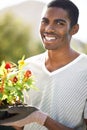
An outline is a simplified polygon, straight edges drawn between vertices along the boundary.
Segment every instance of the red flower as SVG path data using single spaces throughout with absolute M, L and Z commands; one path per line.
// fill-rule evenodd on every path
M 27 70 L 24 75 L 25 78 L 29 78 L 32 74 L 30 70 Z
M 5 68 L 6 69 L 10 69 L 11 68 L 11 64 L 10 63 L 6 63 Z
M 15 76 L 12 80 L 13 83 L 16 83 L 18 80 L 19 79 Z

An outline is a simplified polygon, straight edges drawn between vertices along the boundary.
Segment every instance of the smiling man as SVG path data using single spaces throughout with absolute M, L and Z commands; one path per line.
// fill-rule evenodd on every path
M 71 48 L 70 43 L 72 36 L 78 32 L 79 28 L 78 21 L 79 11 L 75 4 L 73 3 L 69 0 L 53 0 L 48 4 L 43 16 L 42 17 L 40 27 L 40 32 L 42 40 L 43 45 L 46 49 L 47 51 L 46 52 L 36 56 L 26 59 L 27 65 L 24 69 L 31 69 L 31 70 L 34 74 L 36 78 L 36 86 L 38 86 L 40 90 L 40 91 L 37 92 L 29 90 L 29 101 L 25 93 L 25 97 L 26 101 L 30 106 L 31 101 L 31 105 L 37 107 L 38 109 L 33 108 L 36 110 L 30 114 L 27 110 L 27 116 L 21 120 L 21 119 L 17 121 L 8 123 L 4 125 L 12 125 L 16 126 L 21 127 L 27 124 L 29 125 L 25 126 L 24 130 L 86 130 L 87 118 L 87 57 L 85 54 L 81 54 Z

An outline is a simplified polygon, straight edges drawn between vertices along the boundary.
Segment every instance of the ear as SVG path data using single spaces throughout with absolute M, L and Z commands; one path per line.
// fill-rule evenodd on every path
M 75 24 L 72 28 L 70 32 L 72 36 L 73 35 L 76 34 L 78 32 L 79 28 L 79 24 Z

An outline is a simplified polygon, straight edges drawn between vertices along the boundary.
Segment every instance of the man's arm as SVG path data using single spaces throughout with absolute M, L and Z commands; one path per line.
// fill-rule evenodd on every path
M 84 119 L 86 123 L 87 126 L 87 119 Z
M 86 130 L 87 130 L 87 119 L 84 119 L 86 124 Z
M 14 126 L 12 127 L 16 130 L 23 130 L 24 127 L 20 127 Z
M 71 128 L 69 128 L 61 124 L 56 121 L 55 121 L 51 118 L 48 116 L 44 124 L 44 126 L 50 130 L 75 130 Z
M 44 126 L 50 130 L 74 130 L 74 129 L 66 127 L 67 126 L 62 125 L 59 123 L 55 121 L 49 117 L 47 117 L 46 122 L 45 120 Z M 17 127 L 13 127 L 17 130 L 23 130 L 23 126 L 22 128 Z M 87 119 L 85 119 L 86 125 L 87 123 Z
M 18 114 L 13 116 L 13 117 L 3 120 L 0 120 L 0 125 L 11 126 L 15 126 L 20 127 L 25 126 L 25 125 L 30 123 L 35 122 L 43 126 L 43 125 L 50 130 L 75 130 L 72 128 L 68 128 L 70 127 L 65 126 L 62 124 L 56 121 L 51 118 L 45 113 L 44 113 L 36 108 L 34 107 L 33 107 L 30 106 L 26 107 L 23 109 L 17 107 L 9 108 L 8 112 L 11 113 L 18 113 Z M 87 122 L 87 118 L 85 121 Z

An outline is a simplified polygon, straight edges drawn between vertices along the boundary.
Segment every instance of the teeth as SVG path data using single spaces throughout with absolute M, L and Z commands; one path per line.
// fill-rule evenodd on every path
M 49 41 L 51 40 L 55 40 L 57 38 L 53 37 L 47 37 L 46 35 L 45 39 Z

